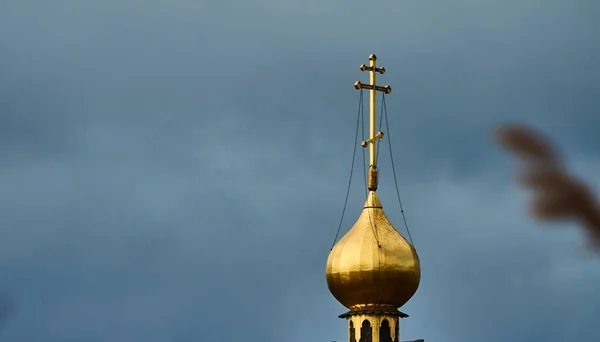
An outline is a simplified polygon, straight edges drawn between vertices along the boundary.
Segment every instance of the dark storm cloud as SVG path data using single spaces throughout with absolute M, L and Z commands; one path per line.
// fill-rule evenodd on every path
M 593 340 L 599 300 L 590 284 L 597 283 L 596 263 L 575 256 L 580 237 L 572 231 L 547 235 L 531 228 L 519 192 L 509 187 L 510 171 L 489 137 L 490 125 L 503 120 L 535 121 L 573 152 L 583 177 L 595 177 L 599 168 L 595 127 L 597 120 L 600 68 L 595 64 L 600 48 L 594 39 L 599 8 L 595 1 L 533 1 L 381 2 L 370 15 L 363 2 L 226 1 L 200 4 L 190 1 L 119 1 L 87 2 L 62 0 L 50 3 L 6 1 L 0 5 L 0 143 L 1 222 L 0 270 L 4 280 L 0 293 L 14 294 L 15 309 L 2 328 L 3 339 L 30 341 L 192 341 L 345 340 L 345 325 L 335 317 L 343 310 L 327 292 L 323 274 L 326 257 L 337 227 L 350 161 L 358 97 L 351 83 L 368 77 L 357 68 L 374 51 L 388 71 L 381 79 L 395 89 L 388 99 L 392 139 L 406 211 L 423 264 L 423 286 L 405 310 L 412 316 L 404 323 L 403 337 L 451 341 L 583 338 Z M 382 198 L 392 221 L 403 232 L 385 152 L 382 156 Z M 354 222 L 362 204 L 359 166 L 343 230 Z M 379 31 L 367 29 L 375 14 Z M 571 311 L 568 323 L 556 312 Z

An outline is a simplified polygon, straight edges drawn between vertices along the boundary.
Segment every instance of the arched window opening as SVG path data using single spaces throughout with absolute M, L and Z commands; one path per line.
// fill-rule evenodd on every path
M 350 321 L 349 324 L 349 332 L 350 342 L 356 342 L 356 338 L 355 329 L 354 325 L 352 321 Z
M 361 337 L 359 341 L 360 342 L 373 342 L 372 339 L 372 328 L 370 323 L 368 320 L 364 320 L 362 324 L 361 331 Z
M 388 319 L 384 319 L 381 324 L 380 329 L 380 336 L 379 341 L 382 342 L 393 342 L 391 336 L 391 330 Z

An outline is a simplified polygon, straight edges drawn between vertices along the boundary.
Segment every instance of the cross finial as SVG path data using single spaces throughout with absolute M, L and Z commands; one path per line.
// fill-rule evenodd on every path
M 368 187 L 370 191 L 376 191 L 378 183 L 377 179 L 376 150 L 376 146 L 377 140 L 383 137 L 383 132 L 376 132 L 376 92 L 381 91 L 387 94 L 390 94 L 392 90 L 390 86 L 380 86 L 376 85 L 376 73 L 384 74 L 386 70 L 382 67 L 376 67 L 377 56 L 374 54 L 369 55 L 369 66 L 364 64 L 360 66 L 360 71 L 369 71 L 370 77 L 370 84 L 364 84 L 359 81 L 354 82 L 354 87 L 357 89 L 370 89 L 370 135 L 368 140 L 362 142 L 363 147 L 370 146 L 370 161 L 368 183 Z

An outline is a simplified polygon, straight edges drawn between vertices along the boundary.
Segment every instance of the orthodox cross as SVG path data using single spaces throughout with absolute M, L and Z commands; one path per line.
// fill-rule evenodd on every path
M 377 140 L 383 137 L 383 132 L 376 132 L 376 92 L 379 91 L 390 94 L 392 90 L 389 85 L 383 86 L 378 86 L 376 83 L 376 73 L 384 74 L 386 70 L 382 67 L 377 67 L 376 64 L 377 58 L 375 54 L 369 55 L 369 66 L 363 64 L 359 67 L 361 71 L 369 71 L 370 75 L 370 84 L 364 84 L 357 80 L 354 84 L 355 89 L 366 89 L 370 90 L 370 135 L 368 140 L 362 142 L 362 146 L 365 147 L 369 146 L 370 150 L 370 161 L 368 183 L 369 190 L 374 191 L 377 189 L 377 183 L 376 146 Z

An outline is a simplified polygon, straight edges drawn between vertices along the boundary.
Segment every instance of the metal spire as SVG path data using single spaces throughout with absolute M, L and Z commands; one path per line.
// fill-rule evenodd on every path
M 392 89 L 389 85 L 383 86 L 376 85 L 376 73 L 384 74 L 386 70 L 382 67 L 378 68 L 376 65 L 377 58 L 375 54 L 371 54 L 369 57 L 369 66 L 363 65 L 359 66 L 361 71 L 369 71 L 370 75 L 370 84 L 363 84 L 359 81 L 354 82 L 354 87 L 357 89 L 370 89 L 370 135 L 368 140 L 362 142 L 363 147 L 370 146 L 370 162 L 368 178 L 368 188 L 371 192 L 377 190 L 378 183 L 377 174 L 376 141 L 385 135 L 381 131 L 376 133 L 376 92 L 381 91 L 390 94 Z

